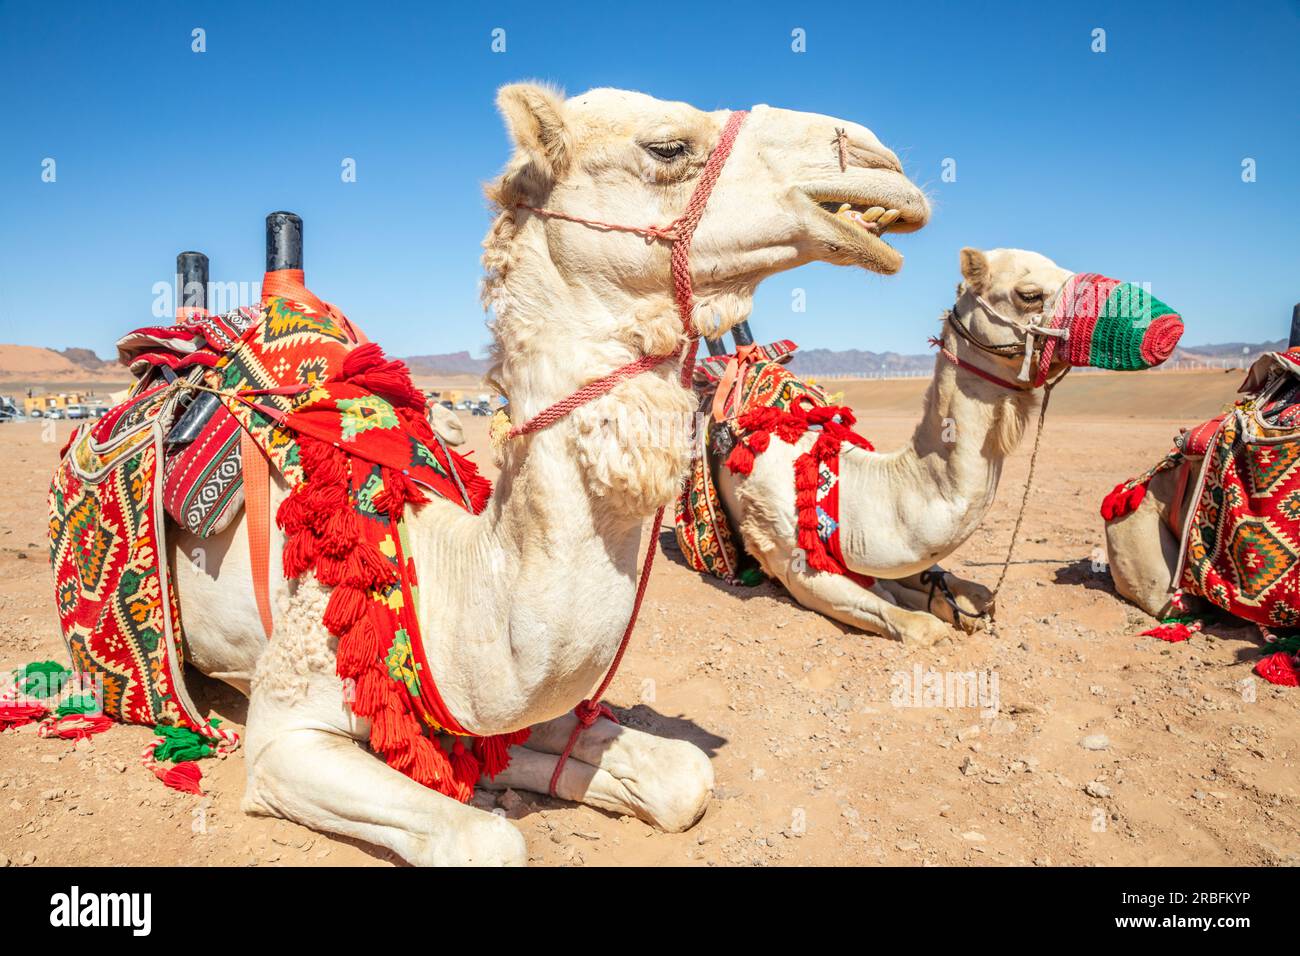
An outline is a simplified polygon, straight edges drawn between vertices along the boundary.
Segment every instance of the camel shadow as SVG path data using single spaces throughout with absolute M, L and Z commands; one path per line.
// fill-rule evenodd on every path
M 246 725 L 249 699 L 237 689 L 221 680 L 205 675 L 194 667 L 187 664 L 185 670 L 185 684 L 200 715 L 215 712 L 224 721 L 242 726 Z
M 643 702 L 627 707 L 609 706 L 620 726 L 634 729 L 660 737 L 689 742 L 702 750 L 711 761 L 715 759 L 720 749 L 728 743 L 728 739 L 704 728 L 694 721 L 681 715 L 673 716 L 663 713 Z M 567 807 L 584 806 L 612 820 L 621 819 L 626 814 L 529 790 L 518 790 L 524 801 L 508 813 L 511 819 L 521 820 L 542 812 Z M 489 804 L 480 808 L 491 809 Z
M 660 529 L 659 548 L 666 558 L 691 573 L 695 574 L 709 586 L 725 594 L 742 599 L 747 599 L 758 596 L 764 596 L 784 599 L 793 604 L 797 604 L 780 584 L 764 576 L 762 583 L 752 586 L 732 584 L 711 574 L 698 572 L 688 564 L 677 542 L 675 532 L 670 529 Z
M 1057 568 L 1054 573 L 1054 584 L 1081 587 L 1091 590 L 1101 591 L 1121 599 L 1115 587 L 1108 567 L 1104 570 L 1097 570 L 1093 561 L 1088 558 L 1081 558 Z

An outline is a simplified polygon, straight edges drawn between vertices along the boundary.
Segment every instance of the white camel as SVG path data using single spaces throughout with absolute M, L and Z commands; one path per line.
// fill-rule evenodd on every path
M 887 454 L 845 446 L 840 459 L 840 535 L 844 562 L 851 571 L 877 579 L 869 589 L 845 576 L 812 570 L 798 558 L 793 461 L 810 447 L 816 435 L 809 433 L 795 446 L 775 439 L 756 459 L 752 474 L 745 476 L 718 468 L 719 494 L 749 553 L 803 605 L 855 628 L 925 646 L 952 634 L 951 624 L 969 630 L 983 626 L 993 598 L 989 588 L 942 572 L 935 562 L 952 553 L 974 532 L 994 502 L 1005 458 L 1016 447 L 1043 400 L 1043 388 L 1004 387 L 954 363 L 941 352 L 936 358 L 934 378 L 925 396 L 922 417 L 907 445 Z M 1031 321 L 1050 303 L 1071 274 L 1040 254 L 1015 249 L 977 250 L 965 247 L 960 254 L 961 279 L 955 304 L 956 316 L 979 342 L 1005 346 L 1025 340 L 1019 324 Z M 947 321 L 941 337 L 943 351 L 1014 386 L 1024 353 L 1008 347 L 1006 357 L 981 350 Z M 1066 368 L 1059 359 L 1049 371 L 1049 381 Z
M 532 736 L 493 785 L 545 792 L 575 719 L 570 712 L 607 672 L 632 608 L 643 521 L 677 494 L 689 459 L 685 431 L 662 431 L 659 443 L 594 422 L 658 422 L 689 417 L 693 401 L 678 384 L 678 363 L 669 362 L 623 383 L 577 415 L 503 447 L 496 491 L 481 516 L 435 500 L 407 514 L 428 660 L 448 709 L 468 730 L 487 735 L 532 726 Z M 519 423 L 585 384 L 643 355 L 670 355 L 686 338 L 671 293 L 667 246 L 639 236 L 584 226 L 520 209 L 521 204 L 603 222 L 662 225 L 680 215 L 728 116 L 629 92 L 599 89 L 566 100 L 535 84 L 503 87 L 497 100 L 517 149 L 502 175 L 487 190 L 498 212 L 485 242 L 485 301 L 495 311 L 493 377 Z M 203 547 L 206 570 L 176 575 L 191 662 L 248 693 L 245 808 L 388 848 L 418 864 L 521 863 L 527 859 L 522 835 L 510 822 L 420 786 L 365 751 L 369 725 L 352 715 L 334 665 L 334 642 L 320 622 L 327 593 L 311 579 L 293 586 L 271 575 L 275 628 L 269 644 L 261 632 L 242 519 L 217 540 L 178 536 L 172 547 L 183 556 Z M 757 106 L 741 131 L 697 231 L 690 263 L 698 301 L 693 320 L 699 331 L 716 335 L 747 316 L 755 287 L 766 276 L 817 260 L 895 273 L 902 259 L 877 233 L 832 214 L 842 203 L 897 210 L 896 232 L 918 229 L 928 220 L 927 201 L 872 132 L 847 120 Z M 691 826 L 705 809 L 714 776 L 706 755 L 690 743 L 661 738 L 601 720 L 582 734 L 558 782 L 557 794 L 675 831 Z M 283 537 L 273 532 L 271 563 L 278 568 Z M 279 485 L 272 492 L 274 510 L 287 492 Z

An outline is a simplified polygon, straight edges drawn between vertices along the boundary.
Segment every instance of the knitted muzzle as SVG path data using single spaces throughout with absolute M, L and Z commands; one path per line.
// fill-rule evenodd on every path
M 1069 278 L 1059 294 L 1050 328 L 1068 328 L 1064 357 L 1071 366 L 1085 366 L 1113 370 L 1140 370 L 1160 364 L 1170 357 L 1183 331 L 1182 318 L 1164 303 L 1139 286 L 1091 273 L 1079 273 Z M 1058 346 L 1058 339 L 1046 340 L 1040 359 L 1037 384 L 1044 382 Z

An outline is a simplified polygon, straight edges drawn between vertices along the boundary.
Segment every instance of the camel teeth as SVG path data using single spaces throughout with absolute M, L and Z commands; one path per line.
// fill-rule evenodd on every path
M 873 222 L 879 219 L 887 211 L 882 207 L 876 206 L 872 206 L 863 213 L 863 218 L 868 222 Z
M 845 202 L 841 204 L 836 213 L 838 215 L 842 214 L 853 209 L 850 203 Z
M 896 209 L 893 209 L 883 212 L 878 221 L 881 226 L 888 226 L 895 222 L 901 215 L 900 211 Z

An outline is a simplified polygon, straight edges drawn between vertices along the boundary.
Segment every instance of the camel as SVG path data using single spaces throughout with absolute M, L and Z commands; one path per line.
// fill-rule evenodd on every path
M 1185 547 L 1195 546 L 1183 538 L 1196 523 L 1191 521 L 1199 499 L 1207 453 L 1212 452 L 1224 415 L 1197 426 L 1182 429 L 1173 449 L 1142 477 L 1122 484 L 1103 501 L 1107 555 L 1113 582 L 1120 595 L 1153 617 L 1161 619 L 1203 615 L 1217 605 L 1232 609 L 1195 593 L 1180 592 L 1175 578 Z M 1283 398 L 1285 404 L 1293 402 L 1294 364 L 1279 354 L 1263 356 L 1252 365 L 1240 390 L 1266 410 L 1268 401 Z M 1249 563 L 1248 552 L 1242 551 L 1242 561 Z M 1261 420 L 1270 420 L 1261 410 Z M 1210 464 L 1223 467 L 1212 458 Z
M 626 381 L 564 421 L 499 448 L 500 478 L 484 513 L 475 516 L 436 500 L 408 512 L 411 551 L 421 585 L 418 610 L 430 665 L 446 705 L 466 729 L 483 735 L 533 727 L 528 745 L 512 748 L 512 763 L 490 785 L 545 793 L 576 718 L 571 713 L 609 669 L 632 610 L 643 521 L 677 494 L 690 457 L 687 429 L 661 429 L 662 441 L 644 441 L 644 429 L 665 421 L 689 422 L 694 400 L 679 384 L 680 361 L 669 361 Z M 520 423 L 584 385 L 641 356 L 673 354 L 687 340 L 671 288 L 668 247 L 641 235 L 566 221 L 562 215 L 615 223 L 663 225 L 681 214 L 729 115 L 605 88 L 568 98 L 537 84 L 503 86 L 497 100 L 515 150 L 502 174 L 485 189 L 497 213 L 484 243 L 484 303 L 494 311 L 492 379 Z M 388 849 L 412 864 L 523 864 L 527 855 L 521 832 L 506 819 L 422 787 L 367 752 L 368 722 L 353 717 L 334 666 L 334 643 L 320 622 L 327 592 L 311 579 L 292 587 L 273 573 L 274 630 L 269 643 L 261 631 L 242 517 L 218 538 L 174 537 L 173 558 L 203 553 L 202 567 L 176 574 L 190 663 L 248 694 L 245 812 L 281 817 Z M 842 204 L 893 211 L 891 231 L 913 232 L 929 220 L 927 198 L 903 173 L 898 159 L 869 129 L 839 118 L 758 106 L 745 121 L 695 234 L 689 266 L 697 289 L 693 329 L 716 336 L 747 316 L 757 283 L 769 275 L 817 260 L 893 274 L 903 259 L 875 227 L 833 215 Z M 672 831 L 687 829 L 703 815 L 714 779 L 708 757 L 696 746 L 623 727 L 602 717 L 582 733 L 557 782 L 555 794 Z M 272 532 L 271 565 L 279 568 L 284 536 Z M 288 491 L 278 482 L 272 490 L 272 514 Z
M 906 446 L 886 454 L 845 446 L 840 459 L 840 538 L 846 568 L 876 580 L 869 588 L 847 576 L 809 569 L 796 544 L 795 490 L 791 478 L 795 459 L 812 445 L 814 434 L 805 435 L 796 446 L 774 439 L 747 476 L 718 468 L 718 490 L 724 509 L 749 552 L 768 576 L 780 581 L 798 603 L 849 626 L 925 647 L 953 634 L 953 626 L 968 632 L 985 626 L 994 608 L 994 594 L 984 585 L 960 579 L 935 564 L 969 539 L 994 502 L 1005 458 L 1016 447 L 1044 400 L 1044 388 L 1016 380 L 1024 354 L 1020 346 L 1009 355 L 989 354 L 972 343 L 1024 344 L 1024 323 L 1036 322 L 1072 274 L 1042 255 L 1017 249 L 979 250 L 962 248 L 955 315 L 972 334 L 962 337 L 952 321 L 945 322 L 933 380 L 924 399 L 922 418 Z M 1069 368 L 1063 358 L 1054 357 L 1046 381 L 1054 381 Z M 1000 385 L 955 362 L 954 358 L 1003 380 Z

